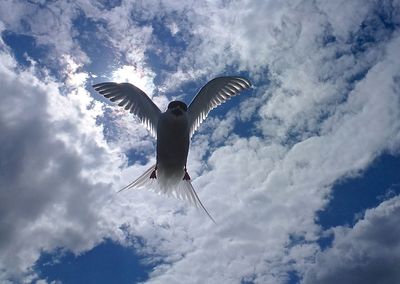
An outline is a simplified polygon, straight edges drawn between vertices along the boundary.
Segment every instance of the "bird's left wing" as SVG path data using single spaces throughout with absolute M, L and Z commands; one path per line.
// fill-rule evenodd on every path
M 188 111 L 190 132 L 190 136 L 192 136 L 211 110 L 228 100 L 232 97 L 238 95 L 239 92 L 243 90 L 252 87 L 250 83 L 247 79 L 240 77 L 234 77 L 231 76 L 227 77 L 219 77 L 212 80 L 207 83 L 199 92 L 195 97 L 188 107 Z
M 158 120 L 161 113 L 160 109 L 156 106 L 153 102 L 142 90 L 135 86 L 131 84 L 127 83 L 121 83 L 107 82 L 93 85 L 93 88 L 99 93 L 113 102 L 119 102 L 118 106 L 124 107 L 125 110 L 128 110 L 139 118 L 140 120 L 146 127 L 151 133 L 156 138 L 156 133 Z

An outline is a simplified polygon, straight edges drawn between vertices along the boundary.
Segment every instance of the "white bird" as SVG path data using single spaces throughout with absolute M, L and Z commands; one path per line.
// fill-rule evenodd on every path
M 207 116 L 210 111 L 252 85 L 245 78 L 228 76 L 215 78 L 202 87 L 188 107 L 183 101 L 174 101 L 170 102 L 166 111 L 162 112 L 144 92 L 132 84 L 108 82 L 92 85 L 96 91 L 113 102 L 120 102 L 117 104 L 137 116 L 157 140 L 156 163 L 138 178 L 120 191 L 130 188 L 137 188 L 152 185 L 155 191 L 186 200 L 197 207 L 201 207 L 211 219 L 215 222 L 201 202 L 191 183 L 191 179 L 186 168 L 190 140 L 192 135 Z

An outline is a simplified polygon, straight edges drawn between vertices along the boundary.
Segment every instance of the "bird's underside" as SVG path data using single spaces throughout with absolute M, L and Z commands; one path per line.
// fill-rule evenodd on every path
M 152 166 L 138 178 L 120 191 L 131 188 L 150 188 L 157 192 L 188 201 L 197 207 L 203 209 L 213 222 L 215 222 L 201 202 L 191 183 L 186 167 L 190 138 L 211 110 L 237 94 L 241 91 L 250 87 L 249 81 L 240 77 L 218 77 L 207 83 L 199 92 L 188 106 L 184 103 L 179 101 L 174 101 L 169 104 L 167 109 L 163 114 L 147 95 L 140 89 L 128 83 L 101 83 L 93 86 L 96 91 L 112 101 L 120 102 L 117 104 L 137 116 L 141 121 L 157 139 L 157 151 L 156 164 Z
M 170 177 L 176 179 L 182 179 L 191 180 L 186 170 L 186 166 L 189 148 L 190 139 L 189 134 L 189 129 L 187 113 L 179 112 L 178 115 L 168 111 L 162 114 L 161 113 L 157 126 L 157 138 L 156 161 L 156 170 L 152 174 L 151 178 L 156 178 L 156 171 L 162 180 L 163 177 Z
M 202 208 L 204 211 L 215 224 L 215 221 L 204 206 L 198 196 L 193 186 L 192 186 L 190 177 L 185 179 L 187 172 L 182 169 L 173 173 L 171 176 L 169 172 L 163 172 L 162 167 L 157 169 L 155 164 L 148 169 L 138 178 L 134 181 L 119 191 L 120 192 L 127 189 L 136 188 L 143 188 L 152 189 L 154 192 L 174 197 L 178 199 L 184 200 L 188 202 L 198 208 Z M 152 176 L 157 171 L 157 177 Z
M 130 187 L 142 187 L 151 185 L 156 192 L 172 196 L 176 198 L 185 200 L 199 208 L 203 209 L 213 222 L 214 220 L 203 205 L 192 185 L 191 180 L 186 168 L 190 140 L 189 135 L 189 128 L 186 114 L 177 115 L 177 116 L 166 113 L 161 114 L 157 127 L 157 147 L 156 164 L 154 165 L 133 183 Z

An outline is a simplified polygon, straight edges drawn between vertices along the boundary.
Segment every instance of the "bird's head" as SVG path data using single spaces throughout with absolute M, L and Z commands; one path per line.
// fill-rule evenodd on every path
M 180 116 L 181 115 L 185 112 L 187 112 L 187 106 L 184 102 L 180 101 L 171 101 L 168 106 L 168 110 L 176 116 Z

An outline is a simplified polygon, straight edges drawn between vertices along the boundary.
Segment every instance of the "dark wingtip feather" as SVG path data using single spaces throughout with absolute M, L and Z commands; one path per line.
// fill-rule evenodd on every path
M 104 83 L 100 83 L 92 85 L 93 88 L 97 91 L 99 91 L 101 89 L 117 85 L 117 83 L 111 82 L 102 82 Z

